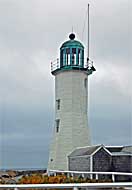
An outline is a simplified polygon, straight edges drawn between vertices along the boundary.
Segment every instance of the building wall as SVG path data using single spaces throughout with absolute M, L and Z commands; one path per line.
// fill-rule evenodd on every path
M 106 172 L 111 170 L 112 157 L 102 148 L 96 152 L 92 157 L 92 171 L 102 171 Z M 90 171 L 90 156 L 86 156 L 86 155 L 84 156 L 79 156 L 73 157 L 69 157 L 69 170 L 76 171 Z
M 112 158 L 110 154 L 106 152 L 102 147 L 100 150 L 93 155 L 93 171 L 98 171 L 102 172 L 100 171 L 104 172 L 103 171 L 105 172 L 110 171 L 111 167 Z
M 126 155 L 123 156 L 123 155 L 119 156 L 112 156 L 112 171 L 119 172 L 127 172 L 125 173 L 129 172 L 132 173 L 132 156 Z M 117 176 L 116 178 L 117 182 L 119 180 L 125 181 L 123 180 L 130 180 L 130 177 L 124 176 Z M 131 176 L 131 180 L 132 182 L 132 178 Z
M 69 157 L 69 168 L 67 168 L 71 171 L 90 171 L 90 156 L 77 156 L 75 157 Z
M 112 166 L 114 171 L 119 172 L 132 172 L 132 156 L 126 155 L 122 156 L 124 155 L 120 156 L 112 156 Z
M 88 95 L 88 87 L 87 83 L 88 77 L 84 70 L 84 72 L 79 70 L 71 70 L 69 71 L 64 71 L 56 74 L 55 79 L 55 100 L 60 100 L 60 110 L 56 110 L 55 116 L 55 120 L 59 119 L 60 121 L 59 131 L 57 134 L 56 129 L 55 122 L 54 125 L 54 134 L 52 143 L 50 151 L 49 162 L 48 168 L 50 169 L 54 169 L 67 170 L 68 168 L 68 161 L 67 156 L 77 147 L 81 147 L 90 145 L 90 137 L 88 128 L 87 107 L 88 99 L 87 101 Z

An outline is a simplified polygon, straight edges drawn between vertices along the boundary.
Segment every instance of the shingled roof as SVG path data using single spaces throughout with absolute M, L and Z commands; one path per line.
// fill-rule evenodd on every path
M 128 153 L 132 154 L 132 146 L 125 146 L 124 148 L 123 146 L 122 152 L 127 153 Z
M 102 145 L 99 145 L 95 146 L 90 146 L 78 148 L 77 148 L 68 156 L 71 157 L 80 156 L 89 155 L 93 154 L 98 148 L 102 147 Z
M 93 154 L 94 152 L 102 147 L 110 154 L 113 155 L 132 155 L 132 146 L 106 146 L 106 147 L 103 145 L 96 145 L 94 146 L 80 147 L 75 149 L 68 157 L 84 156 L 86 155 L 89 156 Z
M 125 155 L 123 154 L 128 155 L 132 155 L 132 146 L 106 146 L 107 150 L 109 150 L 112 154 L 113 155 Z
M 119 152 L 121 152 L 123 148 L 123 146 L 106 146 L 107 150 L 108 150 L 112 153 Z

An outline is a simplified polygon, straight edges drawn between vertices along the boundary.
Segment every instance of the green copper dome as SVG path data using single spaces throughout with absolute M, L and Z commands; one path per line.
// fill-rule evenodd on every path
M 84 48 L 84 47 L 81 42 L 80 42 L 76 40 L 69 40 L 65 42 L 64 42 L 61 47 L 61 49 L 67 47 L 77 47 Z
M 67 41 L 63 43 L 60 49 L 68 47 L 70 48 L 71 47 L 76 47 L 74 48 L 79 47 L 83 49 L 84 49 L 84 47 L 81 42 L 80 42 L 76 40 L 74 40 L 75 38 L 75 34 L 71 33 L 69 36 L 70 40 Z

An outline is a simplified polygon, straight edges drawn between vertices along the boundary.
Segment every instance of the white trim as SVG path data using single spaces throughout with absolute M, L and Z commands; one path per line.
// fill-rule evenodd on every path
M 90 156 L 90 172 L 93 172 L 93 158 L 94 157 Z
M 68 158 L 72 158 L 81 157 L 90 157 L 90 155 L 80 155 L 82 156 L 78 155 L 80 156 L 76 155 L 78 156 L 68 156 Z
M 107 149 L 105 146 L 103 146 L 104 150 L 110 155 L 112 155 L 112 153 L 108 150 Z
M 122 154 L 117 154 L 119 153 L 115 154 L 112 154 L 112 156 L 132 156 L 132 153 L 124 154 L 126 153 Z
M 79 147 L 78 147 L 74 150 L 79 149 L 85 148 L 92 147 L 102 146 L 102 144 L 98 144 L 96 145 L 87 146 Z
M 4 184 L 0 185 L 0 188 L 23 188 L 27 189 L 32 188 L 58 188 L 63 189 L 70 188 L 79 187 L 77 188 L 82 187 L 102 188 L 106 187 L 104 188 L 109 187 L 132 187 L 132 182 L 111 182 L 107 183 L 77 183 L 61 184 L 11 184 L 7 185 L 9 184 Z
M 91 155 L 92 156 L 102 148 L 102 145 L 96 149 Z
M 102 148 L 110 155 L 113 155 L 104 147 L 106 146 L 102 145 L 91 154 L 92 156 L 96 153 Z
M 122 145 L 118 146 L 104 146 L 107 148 L 124 148 L 124 146 Z
M 93 172 L 93 156 L 91 154 L 90 159 L 90 172 Z M 92 179 L 93 175 L 94 174 L 90 174 L 90 179 Z
M 108 175 L 106 174 L 110 175 L 114 174 L 115 175 L 125 175 L 130 176 L 128 175 L 132 176 L 132 173 L 118 172 L 97 172 L 99 171 L 95 172 L 91 172 L 79 171 L 71 171 L 57 170 L 49 170 L 49 172 L 62 173 L 69 173 L 82 174 L 82 173 L 85 174 L 104 174 Z

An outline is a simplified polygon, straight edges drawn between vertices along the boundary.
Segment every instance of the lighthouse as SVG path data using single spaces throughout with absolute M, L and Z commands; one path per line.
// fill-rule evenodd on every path
M 53 135 L 50 150 L 49 157 L 48 170 L 68 170 L 68 160 L 67 156 L 77 147 L 82 147 L 90 145 L 91 140 L 90 139 L 90 134 L 88 124 L 88 76 L 92 74 L 95 69 L 92 64 L 89 64 L 89 58 L 85 62 L 84 55 L 84 48 L 83 44 L 75 39 L 75 34 L 71 33 L 69 36 L 69 40 L 63 43 L 60 48 L 60 59 L 57 59 L 57 63 L 51 63 L 51 72 L 55 79 L 55 115 Z

